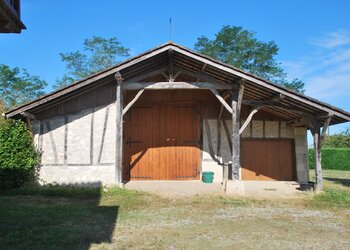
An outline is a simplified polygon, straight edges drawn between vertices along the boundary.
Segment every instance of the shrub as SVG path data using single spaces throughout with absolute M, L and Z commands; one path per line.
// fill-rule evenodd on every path
M 16 120 L 9 119 L 0 121 L 0 189 L 6 189 L 20 186 L 36 176 L 36 168 L 39 164 L 40 160 L 40 156 L 33 144 L 31 136 L 24 122 Z
M 322 166 L 323 169 L 338 170 L 346 170 L 350 171 L 350 148 L 323 148 L 322 151 L 322 156 L 321 160 Z M 314 168 L 314 151 L 313 149 L 309 149 L 309 164 L 310 168 Z

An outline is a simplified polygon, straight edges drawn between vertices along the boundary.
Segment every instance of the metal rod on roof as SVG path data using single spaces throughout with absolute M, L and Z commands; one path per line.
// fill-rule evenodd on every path
M 170 17 L 169 22 L 169 41 L 172 41 L 172 17 Z

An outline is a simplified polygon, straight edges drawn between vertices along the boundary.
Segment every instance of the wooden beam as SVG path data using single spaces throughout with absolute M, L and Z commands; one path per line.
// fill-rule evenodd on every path
M 210 89 L 210 90 L 215 96 L 222 104 L 231 114 L 233 113 L 232 108 L 227 103 L 224 99 L 217 91 L 216 89 Z
M 314 150 L 315 168 L 316 186 L 315 191 L 320 193 L 323 189 L 323 181 L 322 160 L 322 153 L 321 155 L 323 140 L 324 138 L 332 117 L 332 115 L 329 115 L 323 126 L 321 134 L 320 131 L 320 124 L 319 120 L 317 121 L 313 121 L 313 126 L 311 129 L 314 141 Z
M 27 118 L 34 120 L 36 120 L 36 116 L 34 114 L 27 112 L 22 112 L 21 115 Z
M 313 137 L 314 152 L 315 168 L 316 185 L 315 188 L 316 192 L 318 192 L 322 191 L 323 187 L 323 177 L 321 161 L 321 156 L 320 131 L 320 127 L 318 126 L 311 129 Z
M 32 120 L 37 120 L 35 115 L 32 114 L 28 112 L 23 112 L 20 114 L 26 118 L 26 122 L 28 127 L 28 129 L 30 133 L 32 140 L 34 139 L 33 129 L 32 124 Z
M 228 89 L 232 88 L 232 85 L 223 83 L 201 82 L 124 82 L 122 86 L 123 90 L 130 90 L 151 89 Z
M 238 101 L 237 102 L 238 110 L 239 114 L 238 112 L 238 118 L 240 118 L 241 105 L 243 100 L 244 89 L 245 85 L 244 84 L 244 79 L 241 79 L 239 83 Z
M 169 49 L 168 54 L 168 67 L 169 81 L 172 82 L 174 81 L 174 57 L 173 50 L 171 49 Z
M 244 86 L 241 82 L 236 82 L 233 86 L 231 93 L 232 97 L 232 104 L 231 102 L 232 110 L 232 179 L 235 180 L 240 180 L 240 137 L 239 133 L 240 119 L 240 114 L 241 106 L 240 106 L 242 102 Z
M 122 78 L 120 73 L 118 71 L 115 75 L 115 78 L 117 82 L 116 93 L 116 150 L 115 171 L 115 182 L 121 185 L 123 181 L 122 175 L 123 173 L 123 165 L 122 167 L 123 161 L 123 97 L 122 86 L 123 78 Z
M 177 77 L 181 74 L 182 74 L 182 71 L 178 71 L 173 77 L 175 81 Z
M 305 116 L 304 118 L 308 125 L 311 131 L 313 138 L 314 154 L 315 168 L 315 172 L 316 182 L 315 191 L 318 192 L 322 191 L 323 187 L 323 179 L 321 155 L 322 145 L 324 137 L 331 121 L 333 115 L 334 114 L 330 113 L 324 124 L 321 133 L 321 123 L 319 118 L 310 116 Z
M 250 100 L 243 100 L 243 104 L 250 106 L 257 107 L 261 106 L 275 108 L 287 111 L 296 113 L 302 115 L 314 115 L 314 113 L 308 112 L 304 110 L 286 105 L 273 100 L 260 101 Z
M 217 153 L 217 157 L 221 165 L 223 163 L 222 159 L 221 148 L 221 121 L 222 123 L 221 119 L 217 119 L 217 151 L 216 151 Z
M 321 141 L 321 146 L 323 143 L 323 141 L 326 134 L 326 130 L 327 131 L 331 121 L 333 114 L 329 114 L 329 115 L 324 124 L 322 130 L 321 139 L 320 137 Z
M 225 101 L 230 97 L 230 92 L 226 92 L 228 93 L 224 93 L 223 98 Z M 224 107 L 225 106 L 221 105 L 219 113 L 219 119 L 221 119 Z
M 126 114 L 133 104 L 137 101 L 144 91 L 146 89 L 141 89 L 132 100 L 132 102 L 131 100 L 123 110 L 122 112 L 123 116 Z
M 254 116 L 254 114 L 258 112 L 262 107 L 258 107 L 254 109 L 253 109 L 248 116 L 246 120 L 239 130 L 239 135 L 241 135 L 244 131 L 247 126 L 248 126 L 251 121 L 253 116 Z

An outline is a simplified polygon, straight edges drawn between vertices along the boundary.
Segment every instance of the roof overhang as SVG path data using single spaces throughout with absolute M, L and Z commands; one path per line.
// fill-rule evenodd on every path
M 20 19 L 20 1 L 16 0 L 12 2 L 4 0 L 0 0 L 0 33 L 21 33 L 22 29 L 26 29 L 25 25 L 24 25 Z
M 155 73 L 163 73 L 163 71 L 169 71 L 169 58 L 171 58 L 172 64 L 172 70 L 176 73 L 182 73 L 190 77 L 195 81 L 215 82 L 223 86 L 232 85 L 232 87 L 234 82 L 243 80 L 245 86 L 243 99 L 249 104 L 260 102 L 268 102 L 276 99 L 276 96 L 284 96 L 279 101 L 279 106 L 270 105 L 266 105 L 265 110 L 280 116 L 287 120 L 297 123 L 302 121 L 304 116 L 317 118 L 323 124 L 329 116 L 332 116 L 331 124 L 335 124 L 350 121 L 350 113 L 315 99 L 293 91 L 273 83 L 234 67 L 200 54 L 182 46 L 169 42 L 123 62 L 115 66 L 92 75 L 82 80 L 76 82 L 64 88 L 51 93 L 26 104 L 15 108 L 5 113 L 6 117 L 15 117 L 20 115 L 24 112 L 31 112 L 35 113 L 38 108 L 42 108 L 49 104 L 53 104 L 58 100 L 63 100 L 68 97 L 72 98 L 82 92 L 108 82 L 115 81 L 114 74 L 118 72 L 121 74 L 125 82 L 147 82 L 147 78 L 152 76 Z

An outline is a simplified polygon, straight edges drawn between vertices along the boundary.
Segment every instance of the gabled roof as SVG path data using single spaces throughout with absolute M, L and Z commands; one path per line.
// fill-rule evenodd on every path
M 281 101 L 285 107 L 290 107 L 290 110 L 271 107 L 266 108 L 268 111 L 284 117 L 291 120 L 301 118 L 300 113 L 296 112 L 296 109 L 319 117 L 323 123 L 328 115 L 333 115 L 332 124 L 340 123 L 350 121 L 350 113 L 315 99 L 293 91 L 249 73 L 186 48 L 172 42 L 169 42 L 138 55 L 107 69 L 91 75 L 68 86 L 46 95 L 24 105 L 15 108 L 5 113 L 6 117 L 14 117 L 19 115 L 24 112 L 35 112 L 38 107 L 42 108 L 59 100 L 64 100 L 67 96 L 78 95 L 81 90 L 95 86 L 101 85 L 107 81 L 114 81 L 114 74 L 119 71 L 125 80 L 132 79 L 138 75 L 144 74 L 146 79 L 147 73 L 158 68 L 167 68 L 169 64 L 169 50 L 174 54 L 173 60 L 175 68 L 191 76 L 199 72 L 205 72 L 205 75 L 218 82 L 227 83 L 231 83 L 239 79 L 244 79 L 245 83 L 245 90 L 244 99 L 260 101 L 269 100 L 281 93 L 285 98 Z

